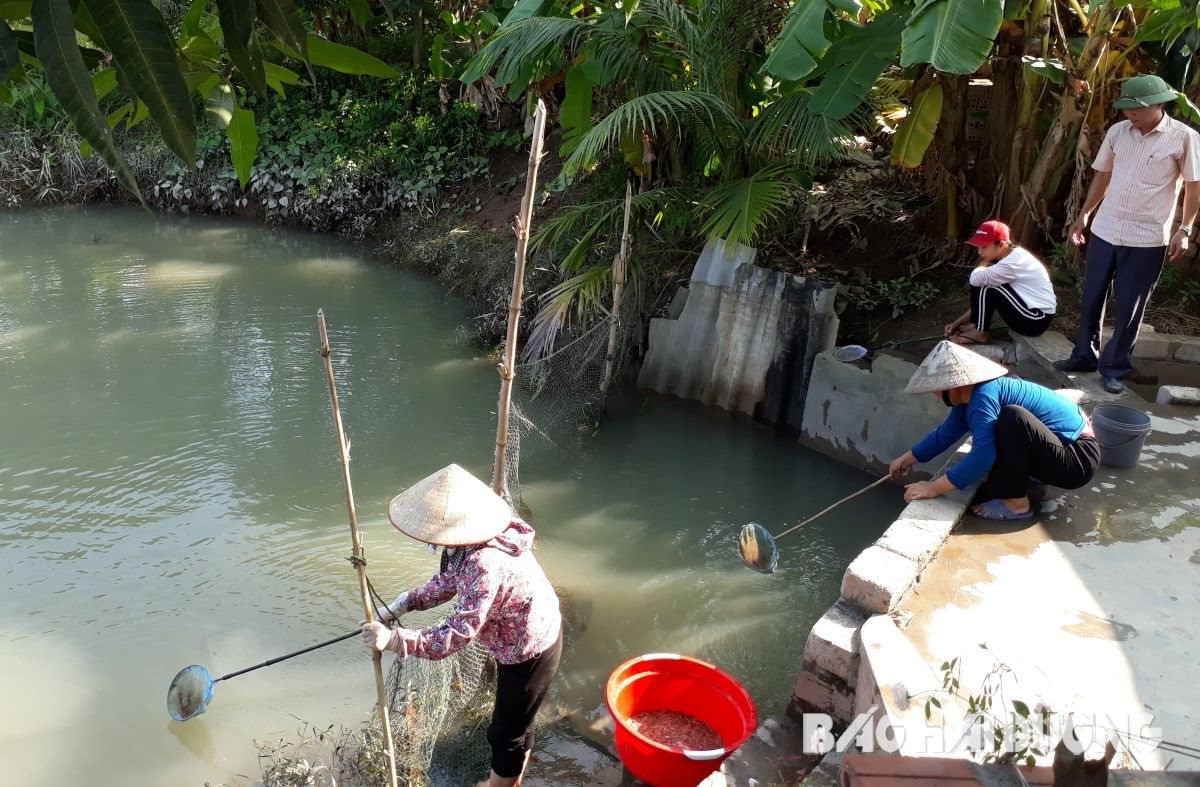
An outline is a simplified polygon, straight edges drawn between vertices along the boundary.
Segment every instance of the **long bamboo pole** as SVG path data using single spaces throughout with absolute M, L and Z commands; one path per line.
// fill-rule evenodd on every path
M 547 112 L 544 103 L 539 99 L 537 106 L 529 156 L 525 189 L 515 228 L 517 240 L 515 259 L 514 281 L 509 305 L 507 333 L 503 360 L 498 366 L 501 382 L 497 412 L 498 418 L 496 445 L 493 475 L 493 490 L 501 496 L 505 486 L 505 456 L 509 433 L 509 420 L 512 392 L 512 384 L 515 374 L 517 336 L 523 293 L 523 282 L 538 171 L 543 152 L 543 141 Z
M 347 441 L 340 413 L 327 329 L 323 310 L 318 310 L 317 317 L 321 343 L 321 353 L 328 385 L 335 430 L 338 443 L 352 543 L 351 561 L 356 569 L 365 619 L 373 621 L 375 614 L 368 588 L 361 534 L 358 525 L 349 467 L 350 460 Z M 373 650 L 373 667 L 377 690 L 377 697 L 384 737 L 384 753 L 387 766 L 389 787 L 397 787 L 396 763 L 380 652 Z
M 602 405 L 606 401 L 607 393 L 613 377 L 620 310 L 623 289 L 626 279 L 632 240 L 629 228 L 631 216 L 632 196 L 632 182 L 627 180 L 627 185 L 624 206 L 623 228 L 620 249 L 613 262 L 613 291 L 608 343 L 605 359 L 605 368 L 601 388 Z

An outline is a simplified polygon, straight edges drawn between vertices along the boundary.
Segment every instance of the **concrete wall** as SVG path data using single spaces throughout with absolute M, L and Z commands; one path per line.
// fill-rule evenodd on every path
M 842 726 L 877 702 L 878 687 L 869 684 L 875 671 L 871 665 L 861 666 L 864 650 L 862 632 L 866 623 L 874 617 L 900 614 L 904 599 L 916 585 L 922 572 L 936 557 L 951 532 L 962 518 L 975 487 L 964 490 L 955 490 L 943 497 L 910 503 L 877 541 L 861 553 L 846 570 L 841 586 L 841 596 L 812 629 L 805 646 L 801 668 L 794 685 L 787 713 L 798 719 L 805 713 L 825 713 Z M 954 456 L 947 465 L 957 460 Z
M 684 299 L 677 294 L 672 310 L 675 319 L 653 319 L 650 324 L 648 349 L 638 379 L 639 387 L 699 401 L 799 429 L 813 361 L 818 352 L 832 347 L 837 331 L 833 286 L 752 265 L 756 251 L 744 246 L 729 247 L 722 241 L 709 241 L 695 267 Z
M 851 464 L 878 472 L 885 471 L 891 459 L 902 454 L 947 416 L 945 405 L 933 396 L 904 394 L 903 390 L 917 366 L 896 356 L 880 355 L 868 364 L 862 362 L 851 364 L 839 362 L 829 353 L 821 353 L 815 358 L 804 408 L 801 431 L 802 444 Z M 916 471 L 932 475 L 944 457 L 925 465 L 918 465 Z

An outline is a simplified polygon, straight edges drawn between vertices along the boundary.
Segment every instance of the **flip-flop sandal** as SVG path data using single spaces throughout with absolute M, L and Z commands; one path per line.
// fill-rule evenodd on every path
M 1019 513 L 1013 511 L 999 499 L 992 499 L 976 506 L 983 511 L 981 513 L 972 509 L 972 513 L 980 518 L 995 521 L 1012 521 L 1029 519 L 1034 516 L 1034 510 L 1032 506 L 1027 512 Z

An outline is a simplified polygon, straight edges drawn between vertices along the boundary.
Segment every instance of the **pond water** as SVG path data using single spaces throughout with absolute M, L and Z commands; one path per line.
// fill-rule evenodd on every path
M 392 529 L 383 515 L 388 497 L 439 467 L 456 461 L 486 479 L 490 472 L 497 379 L 491 363 L 455 337 L 471 309 L 422 276 L 373 262 L 338 240 L 211 219 L 154 217 L 133 209 L 91 208 L 0 214 L 0 687 L 0 755 L 6 784 L 247 784 L 260 776 L 255 744 L 292 736 L 301 723 L 358 725 L 375 699 L 369 661 L 356 638 L 219 685 L 209 713 L 183 724 L 168 720 L 165 689 L 179 668 L 199 662 L 217 676 L 352 630 L 360 617 L 337 457 L 315 330 L 315 311 L 324 306 L 330 323 L 359 511 L 374 584 L 389 597 L 432 574 L 436 558 Z M 754 575 L 736 559 L 735 536 L 740 523 L 754 518 L 774 528 L 809 514 L 871 480 L 764 429 L 674 401 L 628 394 L 574 459 L 521 469 L 522 492 L 539 532 L 539 558 L 585 625 L 566 661 L 552 702 L 569 710 L 600 705 L 604 679 L 619 662 L 642 652 L 678 651 L 715 661 L 748 684 L 765 715 L 783 709 L 810 624 L 835 600 L 844 565 L 879 533 L 901 505 L 894 490 L 864 497 L 785 541 L 779 573 Z

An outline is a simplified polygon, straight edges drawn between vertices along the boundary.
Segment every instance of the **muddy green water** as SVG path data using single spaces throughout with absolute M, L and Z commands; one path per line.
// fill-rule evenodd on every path
M 218 685 L 209 713 L 185 724 L 170 722 L 164 704 L 167 685 L 181 667 L 200 662 L 219 675 L 353 629 L 360 618 L 328 403 L 316 346 L 314 311 L 324 305 L 333 335 L 358 503 L 374 583 L 389 596 L 426 579 L 436 559 L 392 530 L 383 514 L 388 496 L 452 460 L 489 477 L 497 380 L 492 366 L 456 339 L 456 326 L 473 316 L 469 308 L 426 278 L 369 261 L 338 240 L 223 221 L 152 217 L 135 210 L 91 208 L 0 214 L 0 731 L 0 782 L 25 785 L 246 784 L 259 777 L 254 742 L 291 736 L 302 718 L 319 725 L 359 723 L 375 698 L 369 662 L 357 639 Z M 864 498 L 787 541 L 780 573 L 766 578 L 741 568 L 733 543 L 738 525 L 751 518 L 776 526 L 803 517 L 870 480 L 768 431 L 674 401 L 629 396 L 575 460 L 522 469 L 523 491 L 540 534 L 540 559 L 585 626 L 566 662 L 552 702 L 565 708 L 596 708 L 607 673 L 623 659 L 648 651 L 679 651 L 714 660 L 747 683 L 765 715 L 782 709 L 811 624 L 834 599 L 844 566 L 901 507 L 894 491 Z

